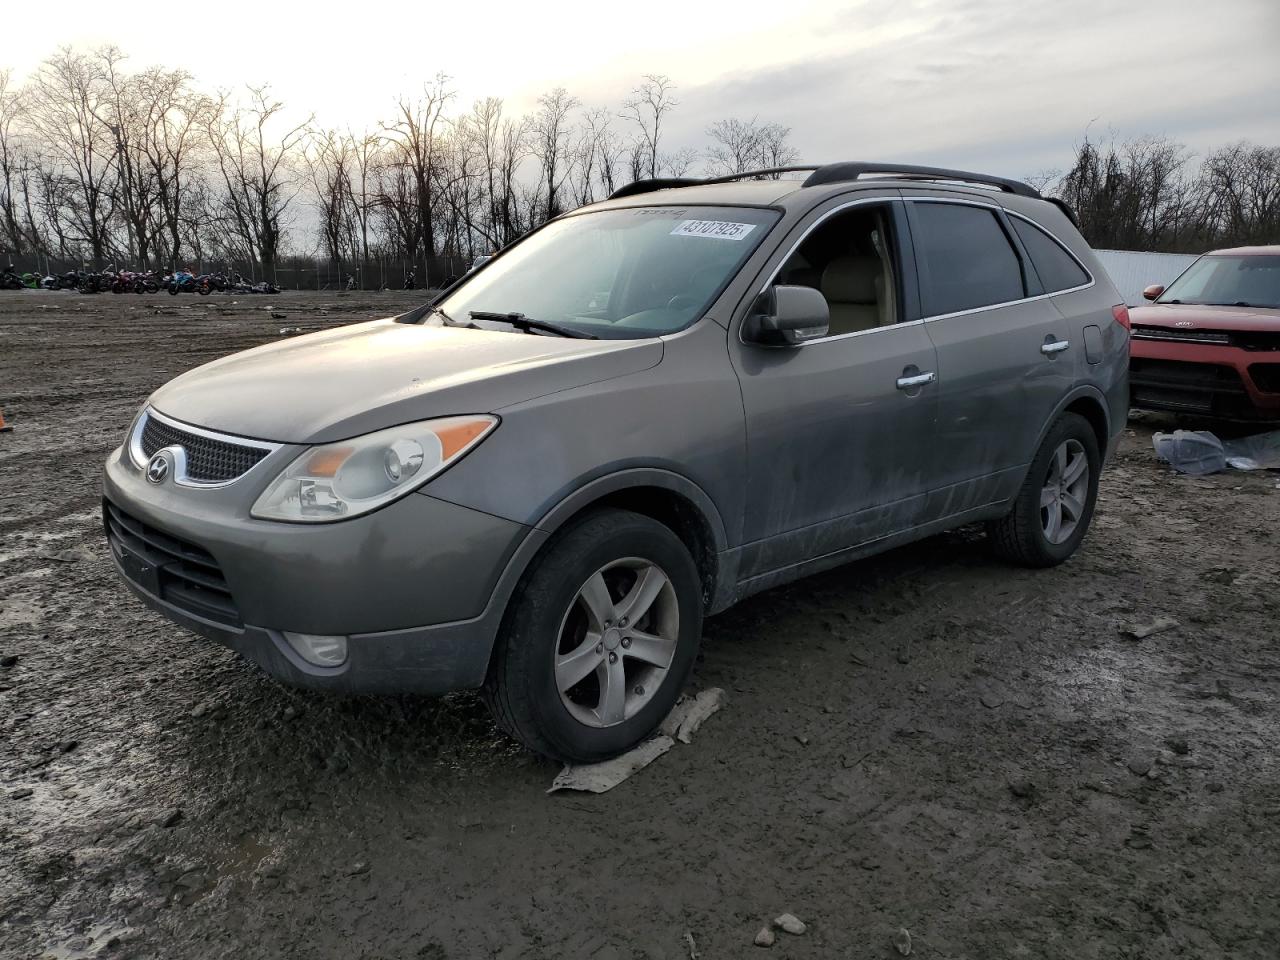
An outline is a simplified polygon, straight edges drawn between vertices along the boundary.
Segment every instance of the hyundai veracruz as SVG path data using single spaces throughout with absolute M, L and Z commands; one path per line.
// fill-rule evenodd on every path
M 1058 564 L 1076 552 L 1091 522 L 1100 471 L 1126 420 L 1129 329 L 1123 302 L 1063 207 L 1016 180 L 894 164 L 844 163 L 799 169 L 808 178 L 641 181 L 534 230 L 426 305 L 405 315 L 312 334 L 219 359 L 178 377 L 150 396 L 104 469 L 104 520 L 114 559 L 127 585 L 144 603 L 194 632 L 227 645 L 286 683 L 339 692 L 436 692 L 479 687 L 500 723 L 529 748 L 566 761 L 596 761 L 628 749 L 654 730 L 678 698 L 695 660 L 703 619 L 758 591 L 963 524 L 984 521 L 999 553 L 1031 567 Z

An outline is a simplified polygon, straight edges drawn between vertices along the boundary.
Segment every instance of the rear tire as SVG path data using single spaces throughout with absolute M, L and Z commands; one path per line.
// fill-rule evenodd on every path
M 1048 567 L 1062 563 L 1074 554 L 1085 537 L 1094 511 L 1102 459 L 1092 426 L 1080 415 L 1065 412 L 1051 427 L 1036 454 L 1010 513 L 998 520 L 988 522 L 987 529 L 997 554 L 1010 561 L 1030 567 Z
M 622 753 L 649 737 L 674 706 L 691 671 L 697 652 L 702 626 L 702 592 L 699 573 L 686 547 L 669 528 L 643 515 L 610 508 L 589 514 L 556 536 L 525 575 L 511 599 L 500 632 L 482 695 L 500 726 L 529 749 L 558 760 L 581 763 L 597 762 Z

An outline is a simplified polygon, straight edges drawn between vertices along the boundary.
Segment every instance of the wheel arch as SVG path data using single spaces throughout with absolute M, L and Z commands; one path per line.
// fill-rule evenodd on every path
M 680 474 L 658 468 L 637 468 L 617 472 L 586 483 L 558 502 L 534 525 L 552 541 L 556 533 L 578 518 L 598 509 L 610 507 L 628 510 L 651 518 L 669 528 L 688 548 L 698 569 L 703 589 L 704 609 L 713 610 L 727 590 L 722 560 L 728 549 L 725 527 L 716 505 L 700 486 Z M 521 575 L 530 568 L 544 548 L 545 544 L 524 565 Z
M 1054 423 L 1065 413 L 1076 413 L 1088 421 L 1094 432 L 1100 452 L 1105 459 L 1108 450 L 1111 434 L 1111 418 L 1108 411 L 1106 399 L 1100 390 L 1090 386 L 1080 386 L 1063 398 L 1050 416 L 1042 426 L 1034 449 L 1038 450 Z

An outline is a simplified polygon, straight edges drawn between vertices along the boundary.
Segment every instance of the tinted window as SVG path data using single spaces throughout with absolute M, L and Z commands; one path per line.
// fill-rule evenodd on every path
M 1015 230 L 1024 246 L 1046 291 L 1051 293 L 1087 284 L 1090 278 L 1080 265 L 1058 243 L 1042 230 L 1029 222 L 1015 216 L 1010 218 Z
M 1025 295 L 1020 261 L 995 214 L 984 207 L 945 203 L 914 203 L 913 241 L 924 270 L 923 294 L 926 315 L 938 315 L 1021 299 Z

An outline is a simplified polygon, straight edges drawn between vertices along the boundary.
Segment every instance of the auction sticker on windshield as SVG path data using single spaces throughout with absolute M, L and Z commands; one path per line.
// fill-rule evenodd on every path
M 738 241 L 742 240 L 755 228 L 754 224 L 709 220 L 691 220 L 683 220 L 671 231 L 671 235 L 701 237 Z

